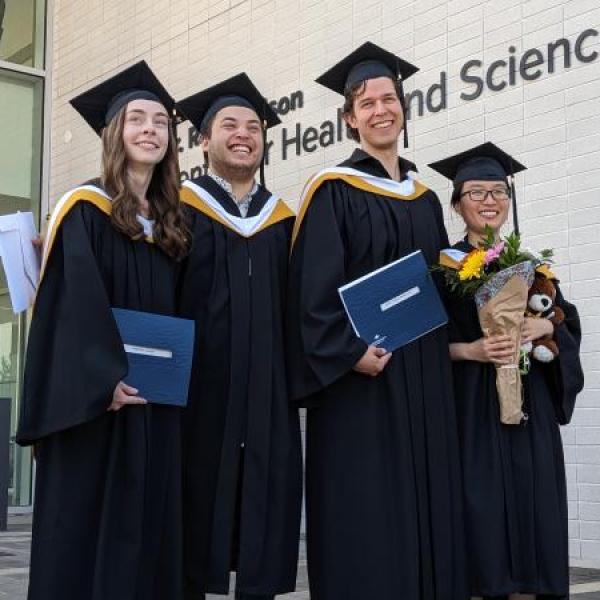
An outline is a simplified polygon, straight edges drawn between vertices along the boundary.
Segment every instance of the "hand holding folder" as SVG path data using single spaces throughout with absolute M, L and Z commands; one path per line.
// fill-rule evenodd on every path
M 194 322 L 190 320 L 144 312 L 113 308 L 113 313 L 128 359 L 129 370 L 124 379 L 124 383 L 138 390 L 138 395 L 149 402 L 153 403 L 183 406 L 187 405 L 187 399 L 193 354 L 194 338 Z
M 139 392 L 137 389 L 124 383 L 123 381 L 119 381 L 113 392 L 112 402 L 111 403 L 107 410 L 110 411 L 117 411 L 128 405 L 133 405 L 148 404 L 147 400 L 138 396 Z
M 429 272 L 421 251 L 416 251 L 341 287 L 338 291 L 356 335 L 370 345 L 382 347 L 391 352 L 413 341 L 435 329 L 447 323 L 447 315 Z
M 385 349 L 372 346 L 368 346 L 367 350 L 354 366 L 353 368 L 356 372 L 373 377 L 377 376 L 384 370 L 392 355 L 392 354 Z

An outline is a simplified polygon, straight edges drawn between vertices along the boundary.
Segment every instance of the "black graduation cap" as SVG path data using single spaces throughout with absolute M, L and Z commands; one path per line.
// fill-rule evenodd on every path
M 429 167 L 452 181 L 455 188 L 467 181 L 477 180 L 488 181 L 503 181 L 510 180 L 511 193 L 513 209 L 513 220 L 515 232 L 519 232 L 515 189 L 514 182 L 514 175 L 527 169 L 525 166 L 490 141 L 463 152 L 430 164 Z
M 219 111 L 228 106 L 243 106 L 255 111 L 262 122 L 269 128 L 281 123 L 280 119 L 253 83 L 246 73 L 241 73 L 185 98 L 177 103 L 177 108 L 191 121 L 198 131 L 202 131 L 204 125 Z
M 406 114 L 406 105 L 402 85 L 404 81 L 416 73 L 419 69 L 414 65 L 387 51 L 372 42 L 366 42 L 359 47 L 315 80 L 316 82 L 343 96 L 355 83 L 385 76 L 395 80 L 399 80 L 402 91 L 400 99 L 405 116 Z M 405 120 L 404 131 L 404 146 L 408 146 L 407 128 Z
M 145 61 L 140 61 L 74 98 L 70 101 L 72 105 L 99 136 L 102 130 L 125 105 L 134 100 L 141 99 L 157 101 L 165 107 L 169 115 L 173 114 L 176 103 L 154 74 Z
M 266 149 L 266 130 L 281 123 L 280 119 L 246 73 L 242 72 L 232 77 L 185 98 L 177 103 L 177 108 L 185 117 L 191 121 L 198 131 L 202 132 L 209 121 L 222 109 L 229 106 L 241 106 L 254 110 L 264 125 L 263 136 Z M 260 168 L 260 174 L 261 184 L 264 184 L 264 153 Z

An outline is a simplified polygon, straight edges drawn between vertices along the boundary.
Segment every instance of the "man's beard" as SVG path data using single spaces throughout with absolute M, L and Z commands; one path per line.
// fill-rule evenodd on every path
M 209 156 L 209 164 L 211 168 L 219 173 L 227 180 L 237 180 L 246 181 L 254 178 L 260 166 L 260 161 L 250 164 L 232 163 L 213 156 Z

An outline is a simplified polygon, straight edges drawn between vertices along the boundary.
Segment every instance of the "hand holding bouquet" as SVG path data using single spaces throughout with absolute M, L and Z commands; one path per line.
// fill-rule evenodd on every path
M 499 335 L 509 335 L 514 344 L 515 350 L 512 362 L 496 367 L 496 384 L 499 398 L 501 422 L 507 424 L 519 424 L 524 416 L 522 409 L 522 390 L 519 363 L 521 340 L 521 330 L 527 305 L 528 291 L 533 282 L 536 268 L 551 261 L 552 250 L 544 250 L 537 256 L 521 249 L 520 237 L 514 233 L 501 240 L 495 239 L 493 231 L 487 227 L 485 238 L 480 246 L 467 254 L 453 249 L 442 251 L 439 265 L 433 269 L 443 274 L 446 284 L 452 292 L 464 296 L 472 296 L 477 306 L 479 320 L 484 336 Z

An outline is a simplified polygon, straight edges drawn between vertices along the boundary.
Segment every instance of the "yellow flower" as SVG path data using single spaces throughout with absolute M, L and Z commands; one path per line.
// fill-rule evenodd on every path
M 481 277 L 483 268 L 485 264 L 485 250 L 481 249 L 476 249 L 469 253 L 463 261 L 462 266 L 459 272 L 459 279 L 463 281 Z

